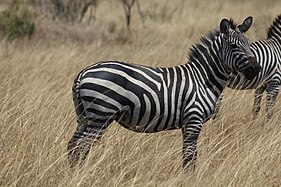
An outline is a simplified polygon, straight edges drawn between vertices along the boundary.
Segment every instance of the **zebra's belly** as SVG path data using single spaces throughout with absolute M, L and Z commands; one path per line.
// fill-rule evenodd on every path
M 131 116 L 130 111 L 126 111 L 118 117 L 116 119 L 117 122 L 125 128 L 135 132 L 142 133 L 153 133 L 168 130 L 172 130 L 179 129 L 182 127 L 179 122 L 179 119 L 175 119 L 173 124 L 173 120 L 167 120 L 169 119 L 165 116 L 172 116 L 170 115 L 162 115 L 163 118 L 160 118 L 160 114 L 159 116 L 154 116 L 154 118 L 153 119 L 148 121 L 144 120 L 139 120 L 141 121 L 137 124 L 132 123 L 132 122 L 133 121 L 129 120 Z
M 181 127 L 180 125 L 174 126 L 170 126 L 169 128 L 161 129 L 149 128 L 150 124 L 147 125 L 148 127 L 140 125 L 137 125 L 125 124 L 121 122 L 119 122 L 120 125 L 129 130 L 139 133 L 153 133 L 169 130 L 173 130 L 180 129 Z

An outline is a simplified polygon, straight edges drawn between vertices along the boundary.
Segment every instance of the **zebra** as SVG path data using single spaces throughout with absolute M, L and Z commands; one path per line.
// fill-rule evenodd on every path
M 252 111 L 253 113 L 253 119 L 256 119 L 261 108 L 260 105 L 263 91 L 264 92 L 265 90 L 267 94 L 266 99 L 266 118 L 267 122 L 272 118 L 273 114 L 273 110 L 272 110 L 279 92 L 279 88 L 281 83 L 281 14 L 273 21 L 273 23 L 268 30 L 267 35 L 267 39 L 257 41 L 252 43 L 250 47 L 258 62 L 262 68 L 258 75 L 254 79 L 250 80 L 245 80 L 245 76 L 237 72 L 233 72 L 227 86 L 232 89 L 244 90 L 249 89 L 255 89 L 254 98 L 254 102 Z M 223 96 L 222 93 L 219 100 L 218 100 L 214 114 L 212 118 L 214 119 L 217 117 Z
M 241 24 L 237 26 L 232 19 L 222 19 L 218 28 L 213 30 L 192 47 L 189 54 L 188 63 L 171 67 L 153 67 L 116 61 L 104 61 L 93 64 L 81 71 L 74 80 L 72 91 L 75 109 L 77 116 L 77 128 L 72 137 L 68 143 L 68 156 L 71 168 L 76 166 L 77 164 L 82 167 L 91 148 L 95 142 L 101 138 L 105 131 L 113 121 L 116 121 L 122 126 L 130 130 L 141 133 L 154 133 L 166 130 L 181 129 L 183 136 L 183 166 L 184 170 L 194 169 L 197 156 L 197 140 L 203 124 L 211 117 L 217 100 L 225 87 L 232 71 L 242 72 L 250 80 L 259 73 L 260 67 L 250 49 L 251 41 L 243 35 L 251 26 L 253 18 L 249 16 Z

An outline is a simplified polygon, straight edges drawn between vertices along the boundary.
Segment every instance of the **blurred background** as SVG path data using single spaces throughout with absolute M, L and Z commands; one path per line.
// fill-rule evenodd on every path
M 196 172 L 185 174 L 181 171 L 181 158 L 182 138 L 180 130 L 149 134 L 140 134 L 131 132 L 116 124 L 112 125 L 100 142 L 91 151 L 84 170 L 70 170 L 66 157 L 66 145 L 76 127 L 74 110 L 72 102 L 71 89 L 73 79 L 83 68 L 98 61 L 107 60 L 116 60 L 153 66 L 172 66 L 186 63 L 189 48 L 203 36 L 217 27 L 223 18 L 232 18 L 239 24 L 248 16 L 253 16 L 254 23 L 246 35 L 253 41 L 265 39 L 268 28 L 276 17 L 281 14 L 281 0 L 215 0 L 211 1 L 195 0 L 153 0 L 0 0 L 0 7 L 0 130 L 0 186 L 281 186 L 281 153 L 280 98 L 277 99 L 273 120 L 265 124 L 265 102 L 262 103 L 263 109 L 257 121 L 251 121 L 251 113 L 253 102 L 253 90 L 239 91 L 227 89 L 218 118 L 205 123 L 198 144 L 198 159 Z

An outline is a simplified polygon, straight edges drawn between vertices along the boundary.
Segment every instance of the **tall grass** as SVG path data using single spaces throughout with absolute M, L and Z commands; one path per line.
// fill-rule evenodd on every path
M 181 154 L 182 138 L 180 130 L 149 134 L 140 134 L 131 132 L 116 124 L 112 125 L 99 143 L 93 147 L 83 170 L 70 170 L 66 157 L 66 145 L 76 127 L 71 92 L 72 81 L 74 77 L 82 68 L 99 60 L 120 60 L 154 66 L 169 66 L 185 63 L 188 48 L 203 35 L 217 26 L 221 19 L 225 17 L 231 17 L 240 21 L 248 15 L 254 15 L 254 24 L 247 35 L 254 41 L 265 37 L 266 29 L 280 12 L 280 1 L 222 1 L 218 0 L 207 3 L 203 1 L 190 1 L 186 2 L 158 0 L 152 7 L 167 7 L 180 6 L 168 21 L 159 23 L 147 18 L 144 28 L 139 17 L 133 17 L 130 36 L 124 35 L 125 41 L 120 43 L 120 33 L 122 33 L 122 7 L 105 2 L 100 4 L 97 13 L 97 18 L 100 26 L 95 33 L 100 37 L 94 37 L 91 43 L 78 41 L 74 38 L 63 40 L 56 38 L 50 25 L 41 25 L 42 33 L 44 28 L 49 29 L 45 36 L 49 36 L 53 34 L 54 38 L 49 42 L 41 32 L 31 41 L 24 40 L 13 43 L 0 42 L 0 81 L 0 151 L 0 186 L 199 186 L 280 186 L 281 172 L 281 153 L 280 98 L 278 98 L 273 119 L 268 123 L 264 123 L 264 110 L 257 121 L 251 121 L 251 111 L 253 95 L 253 91 L 236 91 L 227 89 L 220 113 L 220 117 L 216 120 L 207 122 L 204 126 L 198 142 L 198 156 L 197 167 L 194 172 L 186 174 L 181 171 Z M 107 30 L 102 23 L 112 23 L 117 24 L 117 30 L 112 33 L 113 37 L 105 37 L 102 33 Z M 150 1 L 143 1 L 143 9 L 147 11 L 154 11 L 150 7 Z M 78 37 L 83 31 L 83 27 L 75 31 Z

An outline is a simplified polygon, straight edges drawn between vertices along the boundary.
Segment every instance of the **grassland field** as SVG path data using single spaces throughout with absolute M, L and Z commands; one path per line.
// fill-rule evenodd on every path
M 0 44 L 0 186 L 14 186 L 18 187 L 37 186 L 55 187 L 76 186 L 127 186 L 172 187 L 177 186 L 216 187 L 235 186 L 239 187 L 246 186 L 260 187 L 271 186 L 281 186 L 281 119 L 280 96 L 277 101 L 271 122 L 265 123 L 265 104 L 263 100 L 261 114 L 255 122 L 251 120 L 253 97 L 253 90 L 241 91 L 227 89 L 218 119 L 208 121 L 204 126 L 198 141 L 198 158 L 196 171 L 187 174 L 181 171 L 181 160 L 182 137 L 180 130 L 170 131 L 153 134 L 139 134 L 127 130 L 117 124 L 112 125 L 99 143 L 92 148 L 85 166 L 83 170 L 70 170 L 66 157 L 66 146 L 76 127 L 76 122 L 71 93 L 72 82 L 75 76 L 82 68 L 101 60 L 117 60 L 153 66 L 171 66 L 186 63 L 189 48 L 207 33 L 217 27 L 222 18 L 232 18 L 240 23 L 249 15 L 254 16 L 254 22 L 247 35 L 253 41 L 266 38 L 266 32 L 273 21 L 281 12 L 281 1 L 275 0 L 226 0 L 215 0 L 211 1 L 195 0 L 186 1 L 180 0 L 169 1 L 165 0 L 140 0 L 142 10 L 146 16 L 143 24 L 136 8 L 132 8 L 132 22 L 130 32 L 126 28 L 123 8 L 119 1 L 105 0 L 99 2 L 96 13 L 96 20 L 89 24 L 83 23 L 68 24 L 50 19 L 40 14 L 36 19 L 36 31 L 32 39 L 20 39 L 10 42 L 2 40 Z

